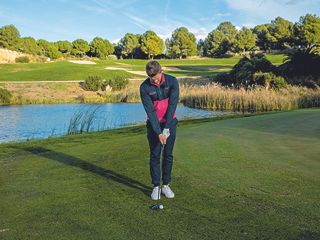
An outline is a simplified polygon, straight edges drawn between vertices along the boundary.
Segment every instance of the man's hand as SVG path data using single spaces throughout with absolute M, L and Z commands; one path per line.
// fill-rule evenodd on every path
M 166 136 L 163 134 L 159 134 L 159 140 L 161 144 L 166 144 L 166 140 L 167 140 Z
M 170 132 L 169 128 L 164 128 L 162 134 L 166 136 L 166 138 L 169 138 L 170 134 Z

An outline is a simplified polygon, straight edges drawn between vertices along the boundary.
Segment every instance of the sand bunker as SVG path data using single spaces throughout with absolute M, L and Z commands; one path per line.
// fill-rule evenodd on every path
M 122 70 L 126 71 L 130 70 L 130 69 L 115 67 L 107 67 L 104 69 L 109 70 Z
M 92 61 L 82 60 L 69 60 L 69 62 L 77 64 L 96 64 L 96 63 Z
M 121 70 L 134 74 L 144 76 L 146 76 L 146 73 L 143 71 L 136 71 L 125 68 L 113 67 L 107 67 L 104 69 L 109 70 Z
M 129 66 L 131 66 L 131 64 L 128 64 L 115 62 L 115 64 Z
M 181 69 L 176 67 L 166 66 L 162 67 L 163 70 L 176 71 L 180 71 Z

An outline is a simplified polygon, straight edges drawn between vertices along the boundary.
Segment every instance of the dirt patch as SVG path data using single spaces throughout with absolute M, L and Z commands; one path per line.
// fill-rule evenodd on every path
M 19 52 L 6 49 L 0 48 L 0 64 L 9 63 L 15 63 L 15 59 L 18 57 L 20 57 L 27 56 L 31 62 L 36 58 L 31 55 Z
M 82 60 L 69 60 L 69 62 L 77 64 L 96 64 L 96 63 L 92 61 Z

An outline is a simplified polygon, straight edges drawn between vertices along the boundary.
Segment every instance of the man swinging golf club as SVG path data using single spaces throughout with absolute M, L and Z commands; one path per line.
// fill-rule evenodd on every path
M 153 187 L 154 187 L 151 195 L 151 199 L 156 200 L 160 199 L 160 193 L 164 194 L 167 198 L 174 198 L 174 194 L 169 185 L 171 181 L 171 175 L 173 160 L 173 149 L 176 136 L 176 128 L 178 121 L 176 117 L 176 109 L 179 98 L 179 85 L 176 78 L 162 72 L 161 66 L 157 61 L 153 60 L 146 64 L 146 72 L 148 77 L 140 86 L 140 95 L 142 103 L 147 115 L 146 125 L 147 129 L 147 135 L 150 151 L 150 171 Z M 163 151 L 162 156 L 162 171 L 161 171 L 160 160 L 161 151 Z M 162 179 L 163 185 L 161 190 L 161 173 L 162 172 Z

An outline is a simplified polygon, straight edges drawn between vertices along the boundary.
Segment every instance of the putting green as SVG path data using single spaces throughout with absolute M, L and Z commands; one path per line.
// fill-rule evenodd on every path
M 295 111 L 221 120 L 217 121 L 209 120 L 180 122 L 177 131 L 177 137 L 174 153 L 173 180 L 172 188 L 177 196 L 173 199 L 160 198 L 165 209 L 158 211 L 150 211 L 149 206 L 154 202 L 149 199 L 150 187 L 146 130 L 144 126 L 52 139 L 15 144 L 0 144 L 0 239 L 7 239 L 261 239 L 319 239 L 320 199 L 320 109 L 307 109 Z

